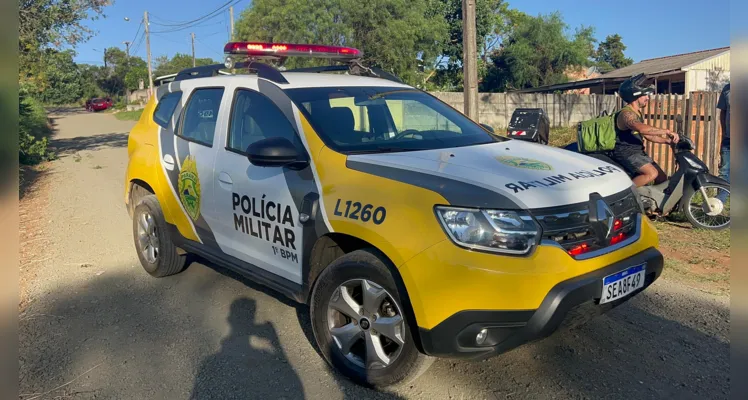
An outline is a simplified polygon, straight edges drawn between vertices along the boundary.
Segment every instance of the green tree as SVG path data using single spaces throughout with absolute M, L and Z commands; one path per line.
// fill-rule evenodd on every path
M 89 99 L 95 97 L 100 97 L 105 95 L 105 93 L 99 85 L 99 83 L 105 80 L 108 75 L 108 71 L 102 66 L 86 64 L 78 64 L 77 67 L 79 71 L 81 84 L 82 99 Z
M 335 45 L 349 45 L 348 41 L 352 32 L 348 26 L 342 23 L 343 15 L 342 0 L 254 0 L 252 5 L 243 11 L 236 24 L 236 36 L 238 40 L 273 42 L 312 43 Z M 284 65 L 289 68 L 327 64 L 324 60 L 300 58 L 289 58 Z
M 166 56 L 160 56 L 155 59 L 156 67 L 153 73 L 153 78 L 160 76 L 176 73 L 184 69 L 191 68 L 193 67 L 192 56 L 187 54 L 177 53 L 170 59 Z M 195 62 L 196 66 L 201 66 L 213 64 L 217 64 L 217 62 L 210 58 L 196 58 Z
M 441 51 L 447 35 L 447 28 L 442 8 L 438 7 L 442 0 L 373 0 L 366 2 L 347 0 L 256 0 L 241 15 L 236 25 L 237 39 L 277 42 L 314 43 L 357 47 L 364 52 L 364 62 L 368 65 L 378 66 L 398 75 L 407 82 L 421 84 L 422 65 L 431 65 Z M 286 65 L 290 68 L 299 66 L 327 64 L 328 60 L 288 59 Z
M 632 64 L 633 60 L 625 56 L 624 52 L 627 48 L 622 41 L 622 37 L 618 34 L 608 35 L 605 40 L 600 43 L 596 52 L 595 57 L 598 67 L 602 72 L 606 72 L 625 67 Z
M 42 65 L 44 69 L 40 71 L 40 75 L 48 85 L 38 95 L 39 99 L 48 104 L 68 104 L 73 103 L 80 99 L 82 95 L 81 75 L 77 65 L 73 60 L 74 54 L 72 50 L 60 51 L 50 49 L 46 49 L 43 54 Z
M 462 60 L 463 56 L 463 33 L 462 0 L 440 0 L 439 6 L 448 25 L 449 37 L 445 44 L 441 54 L 429 78 L 436 88 L 452 91 L 461 91 L 463 80 Z M 478 67 L 479 79 L 483 78 L 487 71 L 489 55 L 497 48 L 505 37 L 511 30 L 514 22 L 522 13 L 514 9 L 509 9 L 508 3 L 503 0 L 476 0 L 476 42 L 479 58 Z
M 58 49 L 66 45 L 72 48 L 89 38 L 93 32 L 84 26 L 82 21 L 103 15 L 103 9 L 111 0 L 21 0 L 19 6 L 18 69 L 19 89 L 19 162 L 24 163 L 35 163 L 48 156 L 46 138 L 42 137 L 46 128 L 46 117 L 44 110 L 35 98 L 39 98 L 42 94 L 56 102 L 64 102 L 74 95 L 82 95 L 82 88 L 71 83 L 80 78 L 77 68 L 71 69 L 72 54 L 59 54 L 54 48 Z M 59 71 L 55 71 L 57 61 L 62 63 Z M 66 88 L 70 89 L 70 93 L 64 93 Z M 47 89 L 51 89 L 51 93 L 46 93 Z
M 141 81 L 146 83 L 148 79 L 147 62 L 141 58 L 137 57 L 131 57 L 129 63 L 129 67 L 127 72 L 125 76 L 125 85 L 128 90 L 138 90 Z
M 567 35 L 567 26 L 558 12 L 548 15 L 541 15 L 537 17 L 525 16 L 518 17 L 513 30 L 507 37 L 502 47 L 492 54 L 492 62 L 486 77 L 481 84 L 481 91 L 502 91 L 520 89 L 562 83 L 568 81 L 566 73 L 570 68 L 587 66 L 591 65 L 594 52 L 594 28 L 581 26 L 571 35 Z
M 479 54 L 483 59 L 496 47 L 510 26 L 511 11 L 508 7 L 508 3 L 503 0 L 476 0 L 476 43 Z M 463 56 L 463 33 L 462 0 L 441 0 L 440 3 L 444 10 L 445 19 L 448 25 L 449 39 L 446 43 L 442 52 L 444 56 L 448 57 L 450 63 L 456 63 L 460 64 Z
M 47 87 L 49 83 L 42 80 L 44 76 L 41 72 L 47 67 L 43 65 L 45 49 L 52 47 L 59 48 L 66 45 L 72 47 L 90 38 L 93 32 L 83 25 L 83 21 L 89 18 L 97 18 L 103 14 L 103 9 L 111 0 L 21 0 L 19 7 L 19 79 L 32 87 L 38 87 L 34 94 L 38 94 L 39 88 Z
M 344 23 L 352 29 L 351 44 L 363 50 L 365 63 L 377 66 L 394 73 L 406 82 L 420 87 L 428 73 L 423 70 L 423 66 L 434 65 L 436 59 L 443 49 L 448 33 L 448 27 L 441 8 L 435 6 L 438 0 L 373 0 L 366 2 L 343 0 Z

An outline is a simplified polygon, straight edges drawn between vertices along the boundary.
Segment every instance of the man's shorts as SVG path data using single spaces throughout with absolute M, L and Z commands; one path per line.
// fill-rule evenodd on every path
M 644 166 L 648 164 L 654 164 L 654 160 L 650 157 L 640 148 L 631 149 L 627 148 L 616 148 L 613 153 L 615 160 L 623 167 L 632 173 L 636 173 Z

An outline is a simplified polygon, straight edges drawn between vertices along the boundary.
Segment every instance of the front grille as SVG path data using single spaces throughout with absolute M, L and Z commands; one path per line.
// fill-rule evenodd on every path
M 588 204 L 586 202 L 574 205 L 534 210 L 533 214 L 541 226 L 542 232 L 542 240 L 553 241 L 568 251 L 580 246 L 585 246 L 587 252 L 605 248 L 611 245 L 609 241 L 605 243 L 599 243 L 590 225 Z M 622 222 L 621 226 L 614 230 L 612 237 L 622 233 L 625 239 L 636 233 L 636 227 L 637 216 L 640 212 L 639 206 L 634 194 L 630 189 L 608 197 L 604 199 L 614 214 L 614 218 Z

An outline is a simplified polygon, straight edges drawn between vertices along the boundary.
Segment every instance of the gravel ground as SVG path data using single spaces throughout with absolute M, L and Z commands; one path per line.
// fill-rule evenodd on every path
M 729 296 L 701 293 L 663 278 L 635 299 L 579 328 L 565 331 L 484 362 L 439 360 L 414 384 L 395 393 L 380 393 L 356 386 L 329 370 L 311 343 L 307 310 L 260 286 L 213 265 L 193 263 L 184 273 L 160 280 L 149 277 L 138 264 L 131 234 L 131 224 L 123 203 L 123 182 L 127 159 L 127 133 L 135 122 L 116 120 L 113 116 L 67 110 L 55 116 L 57 134 L 53 143 L 61 156 L 37 177 L 40 189 L 24 196 L 21 203 L 33 208 L 21 226 L 36 242 L 23 244 L 22 262 L 23 299 L 19 319 L 19 385 L 22 399 L 42 398 L 169 399 L 195 398 L 320 399 L 330 400 L 343 398 L 486 399 L 521 398 L 546 399 L 589 398 L 623 399 L 668 398 L 728 398 L 729 384 Z

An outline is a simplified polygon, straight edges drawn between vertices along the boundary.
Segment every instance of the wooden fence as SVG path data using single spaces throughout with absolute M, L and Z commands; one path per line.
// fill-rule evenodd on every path
M 649 102 L 644 114 L 645 123 L 660 128 L 665 128 L 677 133 L 676 115 L 681 115 L 683 122 L 682 126 L 683 134 L 691 138 L 694 143 L 694 154 L 707 164 L 711 172 L 716 174 L 720 160 L 720 146 L 722 135 L 722 131 L 719 121 L 719 111 L 716 107 L 719 95 L 717 92 L 692 92 L 688 98 L 683 95 L 657 95 Z M 675 172 L 676 167 L 671 146 L 663 144 L 656 144 L 646 141 L 645 147 L 648 154 L 670 175 Z

